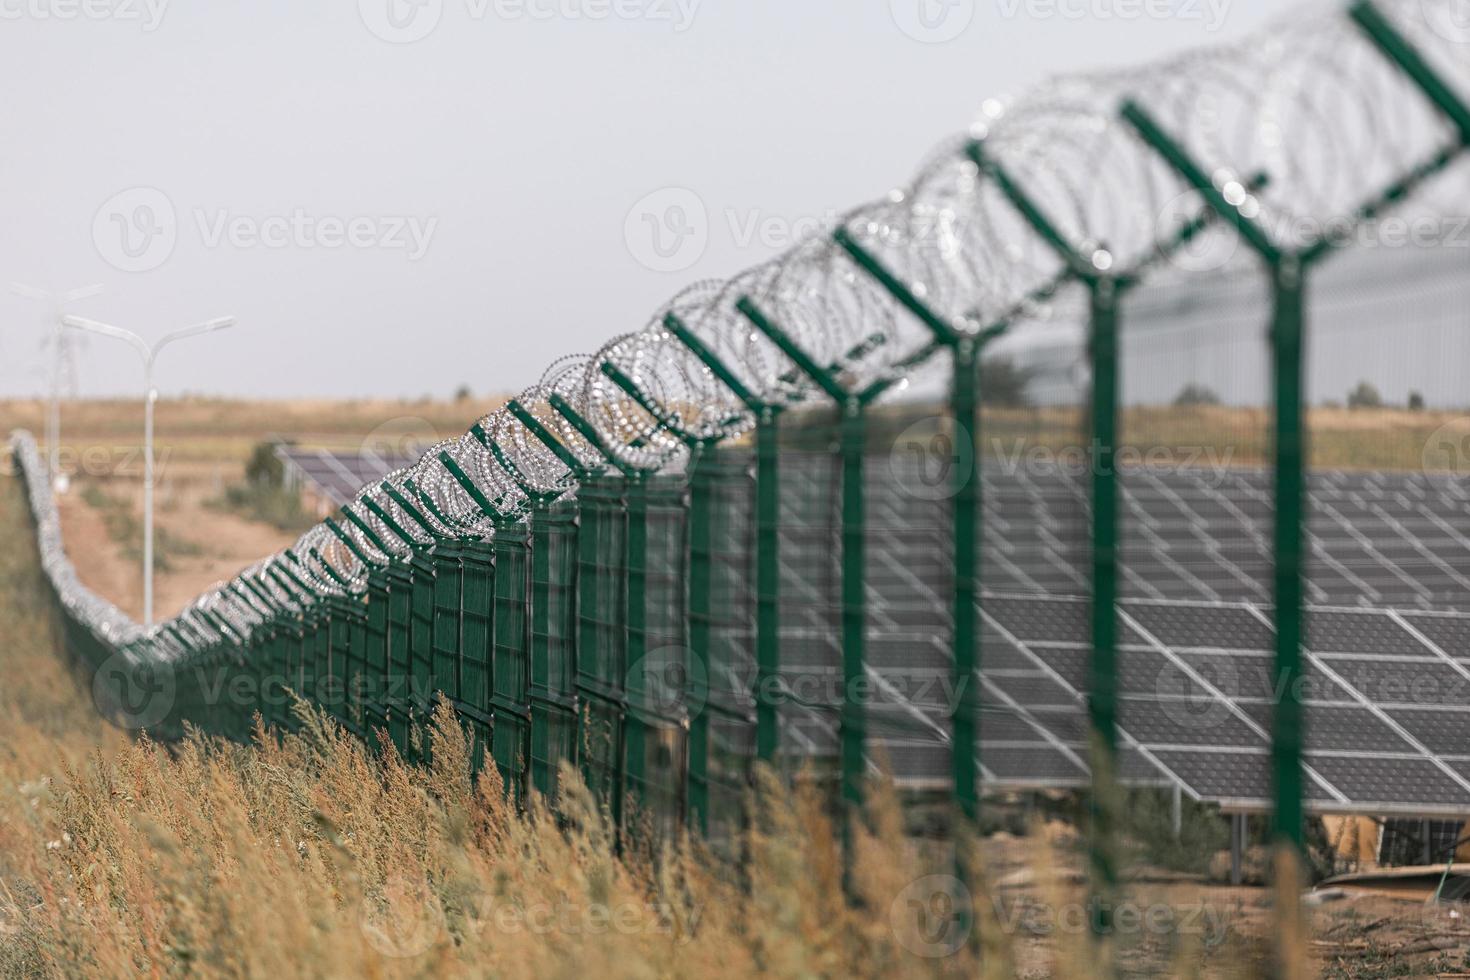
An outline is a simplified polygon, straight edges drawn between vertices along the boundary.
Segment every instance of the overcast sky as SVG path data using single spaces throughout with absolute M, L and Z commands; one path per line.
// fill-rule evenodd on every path
M 829 214 L 900 184 L 939 138 L 964 129 L 985 97 L 1014 93 L 1052 73 L 1130 63 L 1241 36 L 1284 9 L 1283 0 L 0 0 L 1 131 L 0 279 L 58 291 L 97 282 L 105 289 L 74 309 L 151 337 L 226 313 L 240 319 L 233 331 L 179 343 L 159 359 L 158 384 L 165 395 L 187 391 L 252 396 L 445 396 L 462 383 L 481 393 L 515 390 L 535 380 L 549 361 L 640 326 L 660 301 L 696 279 L 728 276 L 769 256 Z M 0 396 L 29 396 L 45 389 L 41 306 L 5 292 L 0 298 Z M 79 356 L 80 393 L 94 396 L 138 391 L 138 359 L 114 341 L 95 339 Z

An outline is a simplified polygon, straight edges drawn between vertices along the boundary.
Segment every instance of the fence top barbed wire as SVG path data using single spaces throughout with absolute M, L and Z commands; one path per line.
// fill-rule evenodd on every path
M 1016 175 L 1070 248 L 1099 270 L 1126 269 L 1162 276 L 1180 273 L 1159 259 L 1158 245 L 1208 212 L 1203 199 L 1154 153 L 1120 115 L 1120 106 L 1133 101 L 1211 168 L 1210 181 L 1247 217 L 1259 219 L 1278 248 L 1298 248 L 1322 239 L 1338 220 L 1377 218 L 1365 202 L 1466 137 L 1334 7 L 1294 13 L 1239 44 L 1197 51 L 1143 68 L 1057 78 L 1014 100 L 987 99 L 969 133 L 940 143 L 908 184 L 841 217 L 836 226 L 894 271 L 906 287 L 962 334 L 973 334 L 999 322 L 1044 326 L 1072 270 L 1008 199 L 1001 182 Z M 572 498 L 585 476 L 608 470 L 632 475 L 684 469 L 694 446 L 736 437 L 753 426 L 758 408 L 816 404 L 826 397 L 736 304 L 748 299 L 818 365 L 831 366 L 851 392 L 911 373 L 935 347 L 933 337 L 824 234 L 731 279 L 696 282 L 659 308 L 640 331 L 615 337 L 594 354 L 561 358 L 509 408 L 497 409 L 462 436 L 435 445 L 418 462 L 361 491 L 340 520 L 315 526 L 285 550 L 202 595 L 179 617 L 146 630 L 81 583 L 65 552 L 50 486 L 29 433 L 13 435 L 36 517 L 44 569 L 68 613 L 109 644 L 166 658 L 184 655 L 189 642 L 241 641 L 270 618 L 255 589 L 287 608 L 304 608 L 314 597 L 362 594 L 371 571 L 441 537 L 486 539 L 549 500 Z M 1470 92 L 1470 31 L 1458 30 L 1450 0 L 1385 0 L 1378 7 L 1450 84 Z M 1469 174 L 1456 172 L 1417 198 L 1420 211 L 1445 214 L 1465 199 Z M 672 318 L 729 369 L 723 380 L 669 329 Z M 1198 234 L 1229 240 L 1236 232 L 1217 222 Z M 413 505 L 427 527 L 408 514 L 394 494 Z

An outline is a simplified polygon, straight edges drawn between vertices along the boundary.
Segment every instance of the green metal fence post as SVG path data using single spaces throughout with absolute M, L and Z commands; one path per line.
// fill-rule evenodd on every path
M 575 560 L 567 561 L 566 545 L 577 538 L 575 509 L 553 507 L 549 499 L 539 502 L 531 514 L 531 672 L 529 693 L 532 709 L 531 775 L 534 788 L 546 797 L 555 797 L 561 762 L 577 762 L 578 711 L 576 685 L 574 582 L 576 578 Z M 526 408 L 514 399 L 505 407 L 537 440 L 557 457 L 579 483 L 593 473 Z
M 854 860 L 852 822 L 863 802 L 866 773 L 866 693 L 869 683 L 866 658 L 867 607 L 865 578 L 866 566 L 865 462 L 866 446 L 866 408 L 896 382 L 896 378 L 876 382 L 861 391 L 848 391 L 829 369 L 824 369 L 746 295 L 738 300 L 735 307 L 758 330 L 775 344 L 797 369 L 833 401 L 841 413 L 839 443 L 842 506 L 841 531 L 841 628 L 843 692 L 839 728 L 841 783 L 841 797 L 849 809 L 843 835 L 846 869 L 850 873 Z
M 754 552 L 755 580 L 755 653 L 756 673 L 753 683 L 753 699 L 756 710 L 756 757 L 773 764 L 779 751 L 779 670 L 781 661 L 779 627 L 779 502 L 780 498 L 779 421 L 780 407 L 758 398 L 737 375 L 672 312 L 663 319 L 666 327 L 755 417 L 754 447 L 755 465 L 755 529 Z M 704 649 L 696 649 L 708 668 L 708 634 L 700 634 Z
M 1270 337 L 1272 349 L 1275 434 L 1276 513 L 1274 535 L 1276 554 L 1274 586 L 1276 637 L 1275 681 L 1279 690 L 1272 733 L 1272 753 L 1275 790 L 1274 837 L 1299 853 L 1303 845 L 1302 798 L 1303 739 L 1300 679 L 1302 667 L 1303 569 L 1301 562 L 1304 533 L 1304 408 L 1302 401 L 1303 270 L 1297 257 L 1284 254 L 1260 227 L 1226 199 L 1182 146 L 1167 135 L 1138 103 L 1127 102 L 1121 114 L 1159 155 L 1217 211 L 1264 260 L 1271 271 L 1275 306 Z
M 978 627 L 982 552 L 980 520 L 982 494 L 979 365 L 984 345 L 1007 329 L 1005 322 L 974 337 L 958 330 L 931 309 L 842 227 L 834 235 L 835 242 L 897 301 L 930 330 L 936 341 L 952 349 L 951 405 L 956 441 L 966 439 L 972 463 L 969 471 L 955 466 L 953 475 L 954 585 L 952 607 L 952 679 L 958 699 L 952 721 L 951 767 L 955 793 L 962 815 L 972 822 L 978 819 L 979 811 L 981 633 Z
M 644 596 L 640 602 L 629 591 L 629 709 L 638 719 L 644 780 L 644 802 L 665 827 L 690 820 L 689 785 L 692 731 L 708 700 L 702 691 L 690 691 L 690 680 L 707 683 L 707 675 L 694 662 L 700 658 L 689 649 L 690 610 L 693 602 L 689 535 L 696 494 L 708 492 L 695 487 L 694 472 L 709 441 L 684 429 L 676 415 L 662 408 L 640 388 L 636 381 L 611 362 L 603 362 L 599 370 L 656 422 L 657 428 L 678 440 L 690 453 L 685 480 L 648 473 L 638 481 L 642 541 L 630 540 L 629 582 L 636 581 Z M 642 562 L 634 562 L 634 546 L 641 551 Z M 691 693 L 698 699 L 691 712 L 689 702 Z M 678 664 L 670 663 L 672 651 L 677 651 Z M 636 522 L 630 514 L 630 533 Z
M 620 493 L 599 485 L 601 478 L 583 485 L 581 496 L 596 504 L 596 515 L 584 507 L 581 515 L 592 518 L 596 528 L 589 543 L 584 525 L 579 574 L 591 590 L 580 598 L 591 599 L 593 622 L 587 622 L 588 608 L 582 608 L 584 644 L 579 644 L 579 692 L 588 697 L 588 709 L 610 726 L 608 749 L 613 770 L 609 775 L 612 819 L 619 832 L 618 848 L 623 847 L 629 775 L 641 787 L 645 762 L 644 718 L 628 711 L 629 643 L 641 641 L 644 604 L 644 569 L 631 567 L 635 560 L 641 567 L 646 553 L 646 500 L 642 483 L 648 474 L 623 460 L 590 423 L 559 394 L 552 393 L 547 403 L 621 475 Z M 622 576 L 593 585 L 588 579 L 615 573 L 598 550 L 601 542 L 613 547 L 622 561 Z M 634 689 L 642 707 L 641 663 Z M 629 613 L 633 613 L 637 639 L 629 630 Z M 589 757 L 595 775 L 596 760 Z
M 493 759 L 495 719 L 492 706 L 497 576 L 493 539 L 489 544 L 478 541 L 466 541 L 462 552 L 463 580 L 463 641 L 460 664 L 460 700 L 456 706 L 461 716 L 468 719 L 474 732 L 472 762 L 477 772 L 487 755 Z M 466 492 L 482 514 L 492 522 L 496 536 L 515 519 L 488 499 L 479 487 L 447 452 L 440 452 L 440 462 Z

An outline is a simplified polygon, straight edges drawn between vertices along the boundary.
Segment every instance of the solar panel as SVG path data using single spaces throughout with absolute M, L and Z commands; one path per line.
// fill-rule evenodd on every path
M 373 452 L 358 453 L 321 449 L 310 449 L 291 446 L 282 446 L 277 449 L 277 455 L 297 479 L 310 484 L 317 492 L 337 506 L 341 506 L 351 502 L 365 485 L 380 481 L 390 473 L 412 464 L 417 459 Z
M 1470 483 L 1423 475 L 1324 471 L 1311 474 L 1306 699 L 1310 800 L 1316 807 L 1377 812 L 1470 812 L 1470 616 L 1453 611 L 1470 587 L 1470 537 L 1458 530 L 1470 513 Z M 1130 784 L 1177 785 L 1193 798 L 1248 808 L 1268 805 L 1269 737 L 1276 688 L 1270 614 L 1270 475 L 1262 471 L 1139 470 L 1124 473 L 1123 514 L 1131 532 L 1123 543 L 1119 638 L 1121 777 Z M 993 787 L 1083 786 L 1089 781 L 1085 699 L 1090 661 L 1088 579 L 1074 544 L 1086 529 L 1087 492 L 1077 473 L 1034 474 L 1023 468 L 985 472 L 980 763 L 982 780 Z M 950 777 L 949 718 L 958 697 L 951 678 L 949 529 L 941 510 L 910 497 L 882 466 L 871 466 L 869 514 L 868 753 L 909 788 L 946 785 Z M 832 522 L 833 473 L 820 456 L 793 454 L 782 463 L 781 556 L 781 675 L 788 695 L 781 709 L 782 751 L 808 756 L 834 756 L 843 694 L 836 602 L 838 540 Z M 288 467 L 338 506 L 354 499 L 361 487 L 412 461 L 286 446 L 279 453 Z M 754 659 L 748 630 L 722 633 L 728 676 L 715 683 L 721 702 L 749 711 Z
M 1454 611 L 1470 585 L 1470 539 L 1455 529 L 1470 513 L 1470 491 L 1464 481 L 1418 475 L 1322 471 L 1310 476 L 1312 524 L 1305 678 L 1309 799 L 1319 809 L 1450 814 L 1470 810 L 1470 615 Z M 1193 798 L 1239 807 L 1269 806 L 1269 734 L 1277 695 L 1270 610 L 1270 478 L 1263 470 L 1198 471 L 1132 471 L 1125 475 L 1124 514 L 1132 533 L 1124 543 L 1119 635 L 1121 778 L 1133 784 L 1178 785 Z M 993 787 L 1081 786 L 1089 782 L 1085 696 L 1090 658 L 1088 580 L 1074 547 L 1087 497 L 1077 475 L 997 471 L 985 473 L 980 776 Z M 868 671 L 888 684 L 869 703 L 869 753 L 874 765 L 887 764 L 901 784 L 920 788 L 949 778 L 945 717 L 954 693 L 935 682 L 948 678 L 951 591 L 939 575 L 946 529 L 911 504 L 891 480 L 870 487 Z M 831 512 L 812 502 L 831 492 L 830 473 L 800 457 L 783 458 L 783 479 L 796 489 L 783 497 L 781 540 L 784 599 L 781 632 L 783 673 L 793 686 L 821 675 L 840 684 L 840 659 L 828 596 L 837 574 Z M 817 704 L 783 712 L 785 748 L 818 754 L 836 753 L 839 688 Z

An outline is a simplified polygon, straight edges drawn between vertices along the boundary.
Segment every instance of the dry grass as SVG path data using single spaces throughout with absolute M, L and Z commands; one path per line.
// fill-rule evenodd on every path
M 251 747 L 196 736 L 173 748 L 127 739 L 100 724 L 88 700 L 58 658 L 16 488 L 0 482 L 0 522 L 16 545 L 0 553 L 0 859 L 0 977 L 469 977 L 884 976 L 1087 977 L 1114 961 L 1129 976 L 1230 977 L 1257 975 L 1270 925 L 1268 892 L 1201 888 L 1196 882 L 1131 880 L 1120 897 L 1135 908 L 1166 913 L 1165 929 L 1137 928 L 1097 948 L 1072 913 L 1083 908 L 1078 838 L 1062 824 L 1035 824 L 1025 839 L 1001 834 L 963 848 L 974 859 L 974 925 L 945 896 L 954 853 L 944 844 L 911 836 L 900 800 L 878 785 L 855 841 L 859 857 L 845 896 L 838 838 L 824 798 L 811 788 L 790 793 L 765 774 L 752 798 L 740 872 L 687 843 L 618 848 L 603 810 L 572 773 L 556 811 L 535 800 L 524 815 L 508 807 L 494 772 L 472 781 L 464 736 L 447 714 L 436 719 L 430 767 L 409 766 L 395 755 L 378 756 L 304 709 L 302 731 L 282 738 L 259 731 Z

